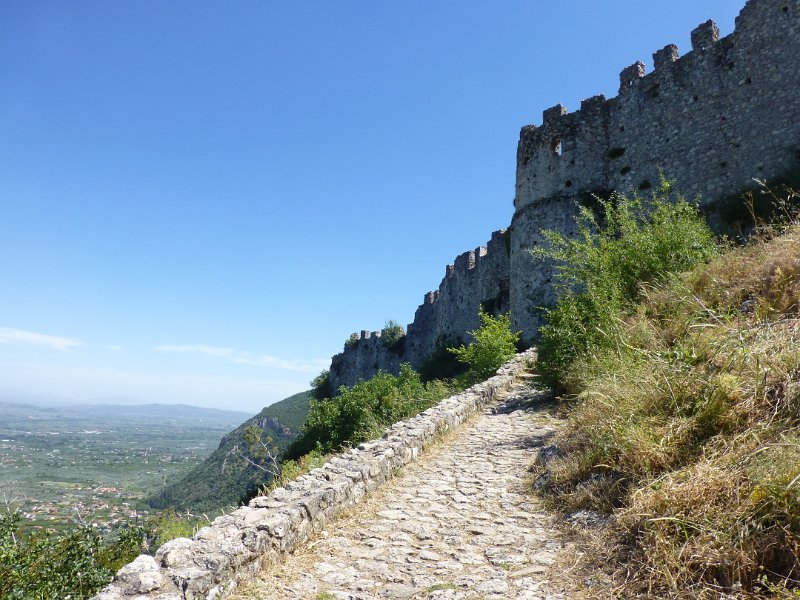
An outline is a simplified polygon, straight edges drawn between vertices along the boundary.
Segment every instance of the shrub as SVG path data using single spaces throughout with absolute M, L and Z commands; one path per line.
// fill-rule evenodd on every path
M 435 349 L 423 362 L 420 368 L 420 375 L 423 382 L 427 382 L 437 379 L 446 380 L 450 380 L 462 374 L 466 371 L 467 367 L 464 363 L 460 362 L 454 354 L 448 350 L 449 348 L 463 345 L 463 339 L 459 336 L 449 336 L 442 334 L 437 337 Z
M 200 516 L 193 515 L 188 512 L 181 514 L 171 511 L 162 511 L 146 519 L 143 526 L 146 536 L 145 541 L 147 553 L 153 555 L 158 548 L 166 542 L 179 537 L 191 537 L 204 525 L 210 521 L 206 515 Z M 124 564 L 134 559 L 138 553 L 127 559 Z
M 393 320 L 388 320 L 386 323 L 381 336 L 381 340 L 384 346 L 388 349 L 398 353 L 401 353 L 404 348 L 404 343 L 406 335 L 404 328 L 400 324 Z
M 57 530 L 31 530 L 22 526 L 22 515 L 18 509 L 10 505 L 4 514 L 0 514 L 0 598 L 26 600 L 30 598 L 64 598 L 83 599 L 92 597 L 111 580 L 117 570 L 143 553 L 153 554 L 161 544 L 177 537 L 189 537 L 197 530 L 199 518 L 171 513 L 158 513 L 140 521 L 124 523 L 102 536 L 95 527 L 82 522 Z
M 357 345 L 359 341 L 359 333 L 352 333 L 345 342 L 344 345 L 345 350 L 353 347 Z
M 639 196 L 613 195 L 607 200 L 597 198 L 601 220 L 588 207 L 580 207 L 577 221 L 578 235 L 574 238 L 567 238 L 558 232 L 543 231 L 549 246 L 532 251 L 535 256 L 556 261 L 556 288 L 559 298 L 555 306 L 546 311 L 539 352 L 539 369 L 546 382 L 556 387 L 563 387 L 565 373 L 574 358 L 582 354 L 613 346 L 619 342 L 620 321 L 626 309 L 639 299 L 642 284 L 662 280 L 674 273 L 685 271 L 715 255 L 717 248 L 712 232 L 693 205 L 680 198 L 671 199 L 669 182 L 663 181 L 661 187 L 647 202 Z
M 314 450 L 326 453 L 337 451 L 379 435 L 385 427 L 425 409 L 448 394 L 449 388 L 440 382 L 422 383 L 419 374 L 404 362 L 397 376 L 381 371 L 369 380 L 359 382 L 350 388 L 342 386 L 337 397 L 311 401 L 309 413 L 300 436 L 289 447 L 284 458 L 295 459 Z
M 800 562 L 800 387 L 798 380 L 800 341 L 797 319 L 800 314 L 800 227 L 793 225 L 756 238 L 749 246 L 732 249 L 689 272 L 637 289 L 638 304 L 626 303 L 617 314 L 614 344 L 600 344 L 574 358 L 566 373 L 572 397 L 568 425 L 554 440 L 562 455 L 546 463 L 547 476 L 539 481 L 548 504 L 566 513 L 587 509 L 614 514 L 612 525 L 591 535 L 597 540 L 584 555 L 591 562 L 583 567 L 611 571 L 610 589 L 594 589 L 598 597 L 800 597 L 800 585 L 796 576 Z
M 318 400 L 321 400 L 329 395 L 330 377 L 330 373 L 328 369 L 324 369 L 310 382 L 312 397 Z
M 98 556 L 101 549 L 101 537 L 88 527 L 79 527 L 64 533 L 36 532 L 21 536 L 17 530 L 20 519 L 19 513 L 14 512 L 0 517 L 0 597 L 9 599 L 44 598 L 87 598 L 92 596 L 97 590 L 110 581 L 113 572 L 108 565 L 99 563 Z
M 510 318 L 508 314 L 501 315 L 494 317 L 484 312 L 479 313 L 481 326 L 476 330 L 469 333 L 474 338 L 468 346 L 461 345 L 457 348 L 450 348 L 449 351 L 461 362 L 467 366 L 467 371 L 459 378 L 459 382 L 465 387 L 486 379 L 494 375 L 499 367 L 516 354 L 516 345 L 520 337 L 520 333 L 511 333 Z
M 174 535 L 165 539 L 165 532 L 160 531 L 156 524 L 161 523 L 176 526 L 164 517 L 162 523 L 157 516 L 149 519 L 146 524 L 134 523 L 128 523 L 116 529 L 111 535 L 111 539 L 106 539 L 97 556 L 97 562 L 106 567 L 113 573 L 149 549 L 155 550 L 159 546 L 153 545 L 157 542 L 163 543 L 179 535 Z M 178 517 L 177 522 L 181 522 Z
M 323 454 L 318 448 L 296 459 L 282 461 L 280 475 L 271 480 L 268 484 L 262 485 L 258 491 L 258 495 L 266 495 L 277 487 L 281 487 L 294 480 L 301 475 L 307 473 L 315 468 L 322 467 L 329 458 L 331 454 Z

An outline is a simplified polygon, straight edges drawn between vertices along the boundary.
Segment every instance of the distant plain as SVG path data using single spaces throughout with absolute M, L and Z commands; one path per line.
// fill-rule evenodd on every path
M 87 405 L 46 407 L 15 403 L 0 402 L 0 501 L 12 501 L 21 506 L 29 527 L 61 527 L 79 520 L 104 529 L 124 521 L 135 521 L 147 513 L 146 496 L 178 478 L 205 459 L 218 446 L 222 436 L 252 415 L 243 412 L 215 410 L 183 405 Z

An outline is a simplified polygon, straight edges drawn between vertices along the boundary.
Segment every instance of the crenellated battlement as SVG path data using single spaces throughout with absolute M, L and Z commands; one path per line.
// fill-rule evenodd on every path
M 535 308 L 552 302 L 552 270 L 546 269 L 525 281 L 514 281 L 515 275 L 532 268 L 524 250 L 541 242 L 539 231 L 544 228 L 570 233 L 575 201 L 594 193 L 606 194 L 614 190 L 648 194 L 662 174 L 676 182 L 677 191 L 690 198 L 698 197 L 713 221 L 718 202 L 749 187 L 753 178 L 773 178 L 793 169 L 800 146 L 800 100 L 794 92 L 800 83 L 800 0 L 749 0 L 740 12 L 733 32 L 721 38 L 719 27 L 710 19 L 691 31 L 691 50 L 682 56 L 674 43 L 652 53 L 653 70 L 649 72 L 640 60 L 620 71 L 618 96 L 608 99 L 597 97 L 582 102 L 579 111 L 571 112 L 559 104 L 543 112 L 541 126 L 528 125 L 521 128 L 517 157 L 515 213 L 512 229 L 512 322 L 531 340 L 539 326 Z
M 571 113 L 562 104 L 543 110 L 541 126 L 530 125 L 522 127 L 518 149 L 517 193 L 514 201 L 517 210 L 542 200 L 584 191 L 617 189 L 653 181 L 660 169 L 686 160 L 686 154 L 674 143 L 676 135 L 697 138 L 698 127 L 687 127 L 688 123 L 718 123 L 717 138 L 721 144 L 725 136 L 718 131 L 730 125 L 719 123 L 744 108 L 756 94 L 772 92 L 780 77 L 774 79 L 762 90 L 753 88 L 743 93 L 736 88 L 755 83 L 763 73 L 762 63 L 770 61 L 770 70 L 781 69 L 781 64 L 775 64 L 763 39 L 771 37 L 777 53 L 791 54 L 797 43 L 797 1 L 750 0 L 737 18 L 735 31 L 721 39 L 718 25 L 711 20 L 701 24 L 691 32 L 692 51 L 682 57 L 676 45 L 670 44 L 652 54 L 654 71 L 647 73 L 645 63 L 638 61 L 620 71 L 619 96 L 607 100 L 597 96 L 582 102 L 579 110 Z M 652 168 L 640 170 L 641 178 L 625 177 L 635 168 L 618 159 L 633 145 L 650 147 L 634 159 L 637 163 L 652 162 Z M 654 138 L 644 139 L 640 132 L 656 125 L 664 125 Z M 682 168 L 666 174 L 680 181 Z M 741 186 L 741 178 L 731 187 Z
M 386 337 L 387 333 L 387 329 L 385 328 L 381 330 L 372 331 L 368 330 L 361 330 L 360 333 L 354 333 L 353 336 L 357 337 L 359 342 L 363 342 L 371 340 L 379 340 Z M 430 298 L 430 303 L 433 303 L 435 301 L 435 297 Z M 401 327 L 404 334 L 407 333 L 405 329 Z M 432 291 L 429 295 L 433 294 L 436 295 Z M 426 300 L 427 302 L 427 295 Z
M 678 48 L 675 44 L 669 44 L 660 50 L 656 51 L 653 55 L 654 70 L 658 71 L 672 67 L 678 60 L 680 56 Z
M 708 20 L 694 29 L 691 33 L 691 43 L 693 51 L 698 52 L 703 52 L 709 49 L 720 40 L 720 31 L 718 27 L 712 20 Z
M 386 332 L 361 331 L 356 344 L 346 344 L 343 352 L 334 357 L 331 372 L 331 389 L 336 390 L 342 385 L 351 385 L 374 374 L 378 368 L 389 370 L 403 362 L 409 362 L 418 369 L 443 340 L 463 339 L 466 333 L 479 327 L 478 313 L 483 303 L 489 300 L 496 311 L 508 311 L 509 251 L 507 241 L 508 232 L 504 229 L 493 232 L 487 244 L 459 255 L 446 267 L 445 274 L 437 290 L 427 292 L 415 313 L 413 322 L 406 327 L 406 341 L 401 355 L 389 352 L 379 340 Z
M 487 246 L 480 246 L 475 249 L 463 253 L 457 256 L 452 264 L 446 266 L 445 275 L 438 290 L 426 293 L 418 311 L 428 305 L 432 305 L 439 300 L 448 279 L 471 276 L 480 270 L 484 264 L 491 264 L 491 259 L 499 252 L 505 252 L 504 234 L 508 231 L 504 229 L 493 232 Z
M 621 71 L 619 77 L 620 82 L 619 93 L 622 94 L 631 91 L 638 84 L 640 80 L 644 78 L 646 70 L 645 63 L 638 61 Z
M 457 256 L 454 263 L 453 277 L 457 274 L 462 274 L 467 271 L 475 268 L 475 251 L 467 251 Z
M 543 111 L 543 126 L 551 125 L 557 123 L 562 117 L 568 113 L 566 107 L 561 104 L 558 104 L 554 106 Z

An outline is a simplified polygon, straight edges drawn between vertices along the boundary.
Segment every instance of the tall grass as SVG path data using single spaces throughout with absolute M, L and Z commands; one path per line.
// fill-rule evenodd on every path
M 795 224 L 776 233 L 763 233 L 746 247 L 729 249 L 709 262 L 678 274 L 679 268 L 666 270 L 644 281 L 604 319 L 613 322 L 613 335 L 594 336 L 551 371 L 571 394 L 569 426 L 557 442 L 565 456 L 548 463 L 549 477 L 545 490 L 550 505 L 566 512 L 587 508 L 613 515 L 613 524 L 595 549 L 596 566 L 617 565 L 616 578 L 623 595 L 643 594 L 653 597 L 713 598 L 728 594 L 744 597 L 792 597 L 800 582 L 800 228 Z

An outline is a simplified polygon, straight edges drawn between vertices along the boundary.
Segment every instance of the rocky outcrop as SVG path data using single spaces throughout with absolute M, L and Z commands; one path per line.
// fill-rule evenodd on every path
M 413 461 L 443 432 L 456 427 L 475 414 L 502 391 L 507 390 L 535 355 L 529 350 L 500 368 L 496 376 L 447 399 L 417 416 L 391 426 L 381 439 L 370 441 L 333 458 L 329 462 L 266 496 L 253 499 L 249 505 L 215 519 L 211 525 L 203 528 L 191 539 L 179 538 L 163 544 L 154 557 L 141 556 L 118 571 L 112 583 L 96 596 L 95 600 L 151 599 L 170 600 L 224 597 L 267 564 L 277 562 L 322 528 L 343 509 L 353 506 L 392 477 L 395 471 Z

